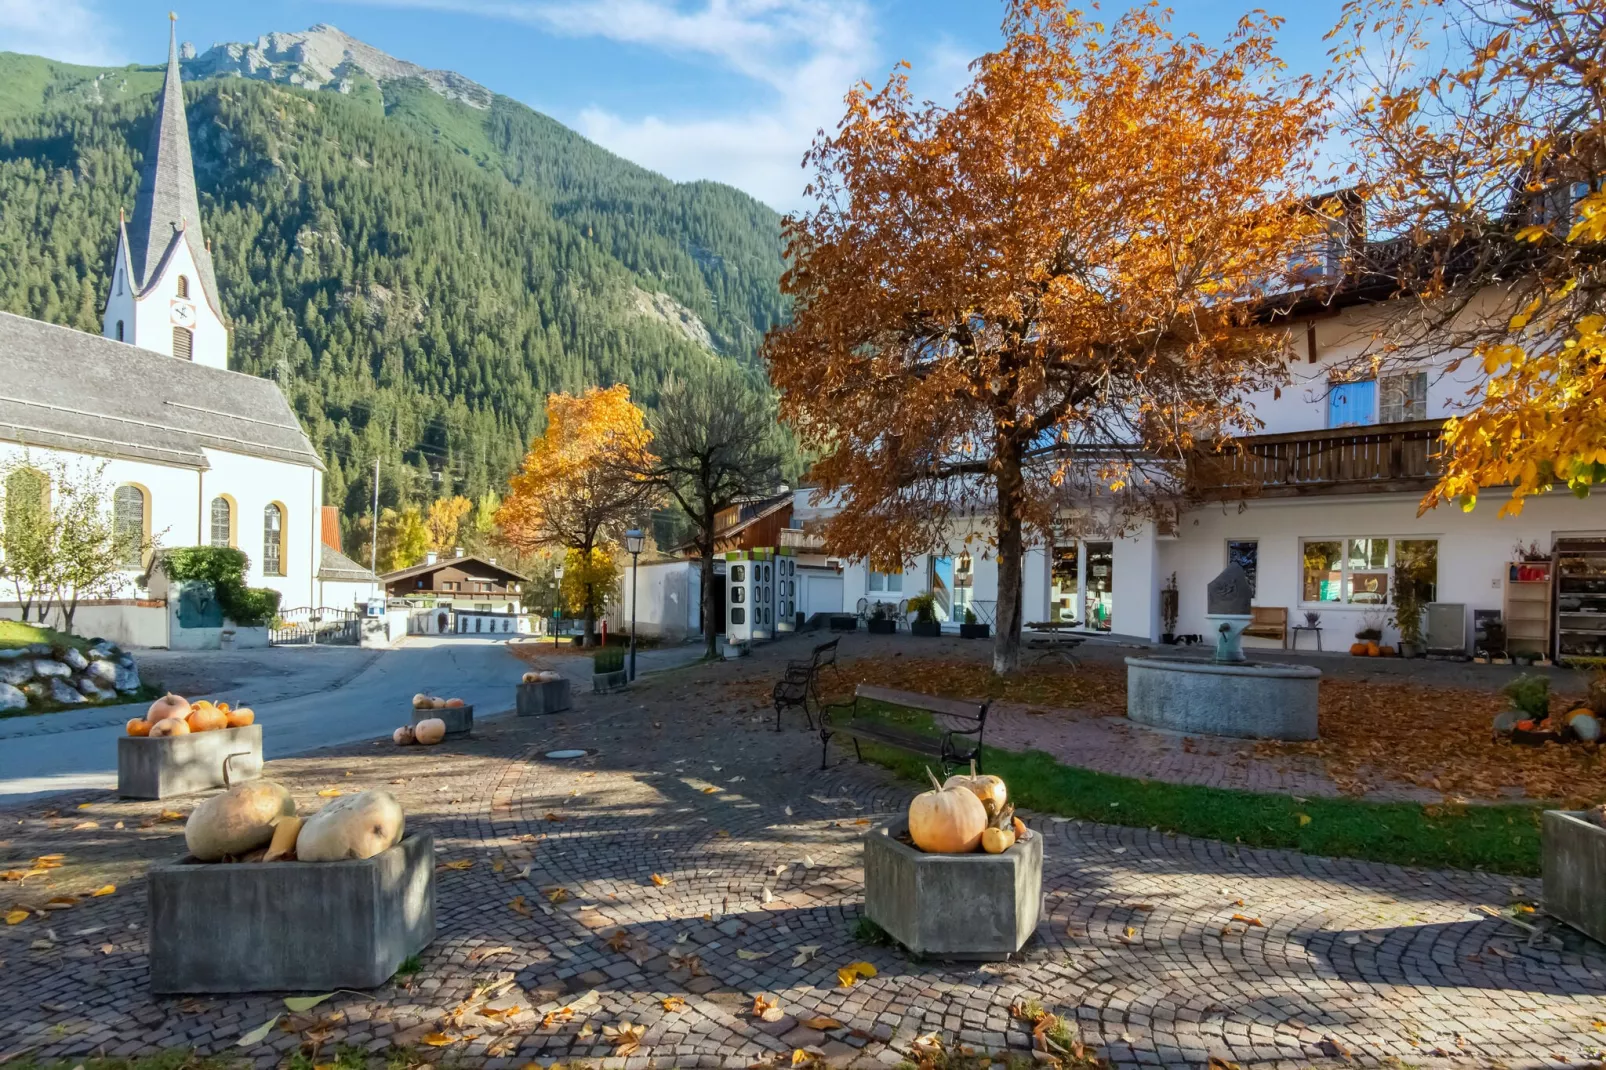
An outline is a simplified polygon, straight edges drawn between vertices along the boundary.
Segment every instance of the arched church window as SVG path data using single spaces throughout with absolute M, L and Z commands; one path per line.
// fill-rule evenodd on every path
M 227 496 L 219 495 L 210 502 L 210 545 L 214 547 L 230 547 L 233 542 L 233 504 Z
M 141 568 L 144 549 L 148 541 L 149 498 L 143 487 L 126 483 L 115 490 L 113 505 L 113 527 L 121 563 L 125 568 L 136 569 Z
M 175 326 L 173 330 L 173 356 L 183 359 L 192 359 L 193 343 L 192 333 L 189 329 Z
M 180 298 L 189 298 L 189 282 L 186 276 L 180 275 L 177 279 L 177 296 Z
M 263 550 L 263 571 L 265 575 L 284 576 L 284 559 L 285 511 L 283 506 L 276 503 L 271 503 L 264 509 Z
M 121 341 L 125 341 L 125 332 L 124 321 L 120 320 L 116 322 L 116 340 Z

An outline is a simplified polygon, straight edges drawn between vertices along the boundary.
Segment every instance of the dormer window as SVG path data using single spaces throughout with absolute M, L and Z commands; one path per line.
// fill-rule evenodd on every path
M 177 296 L 180 298 L 188 299 L 190 295 L 189 290 L 189 283 L 186 276 L 180 275 L 177 279 Z

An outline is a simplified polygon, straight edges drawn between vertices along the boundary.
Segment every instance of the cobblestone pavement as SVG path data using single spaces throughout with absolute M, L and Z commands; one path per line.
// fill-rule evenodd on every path
M 575 712 L 552 719 L 491 719 L 472 741 L 404 750 L 379 742 L 270 763 L 308 812 L 322 789 L 387 786 L 437 839 L 438 934 L 416 974 L 366 994 L 340 993 L 306 1013 L 285 1015 L 262 1043 L 243 1051 L 266 1068 L 313 1047 L 321 1063 L 342 1043 L 374 1051 L 415 1045 L 429 1061 L 508 1067 L 580 1060 L 599 1067 L 748 1066 L 811 1048 L 833 1064 L 890 1065 L 929 1032 L 982 1049 L 1028 1048 L 1029 1036 L 1009 1008 L 1032 998 L 1071 1020 L 1116 1065 L 1202 1066 L 1212 1056 L 1253 1067 L 1366 1065 L 1554 1067 L 1589 1063 L 1606 1040 L 1606 950 L 1535 916 L 1536 933 L 1483 911 L 1538 896 L 1537 882 L 1315 858 L 1088 823 L 1028 819 L 1045 837 L 1045 917 L 1021 961 L 981 966 L 912 961 L 894 949 L 859 944 L 851 933 L 862 898 L 859 837 L 866 825 L 903 810 L 913 788 L 846 761 L 820 773 L 818 740 L 794 724 L 778 735 L 751 693 L 798 644 L 779 645 L 739 665 L 711 664 L 663 674 L 620 696 L 580 698 Z M 64 853 L 63 867 L 0 890 L 9 906 L 116 883 L 117 892 L 0 929 L 0 1051 L 52 1058 L 186 1046 L 238 1053 L 237 1038 L 286 1010 L 279 996 L 153 999 L 147 989 L 143 861 L 179 853 L 181 816 L 194 802 L 122 803 L 96 792 L 10 812 L 0 867 L 23 869 L 38 855 Z M 638 1049 L 623 1057 L 603 1030 L 626 1021 L 643 1027 Z M 844 989 L 836 970 L 855 959 L 872 962 L 878 975 Z M 541 757 L 553 747 L 587 748 L 589 757 L 568 763 Z M 754 1017 L 754 996 L 775 1001 L 780 1020 Z

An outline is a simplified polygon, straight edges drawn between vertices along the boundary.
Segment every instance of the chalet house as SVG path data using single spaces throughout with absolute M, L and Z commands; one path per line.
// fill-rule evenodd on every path
M 389 603 L 433 611 L 419 615 L 429 634 L 510 634 L 528 629 L 522 605 L 522 592 L 530 579 L 487 558 L 472 555 L 441 558 L 430 552 L 423 563 L 383 575 L 380 579 Z

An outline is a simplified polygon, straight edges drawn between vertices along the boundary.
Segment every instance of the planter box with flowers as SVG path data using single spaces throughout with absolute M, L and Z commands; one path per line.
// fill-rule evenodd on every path
M 912 953 L 958 959 L 995 960 L 1017 953 L 1034 932 L 1041 912 L 1043 841 L 1014 817 L 1001 779 L 972 775 L 958 775 L 913 800 L 907 817 L 870 830 L 864 838 L 865 915 Z
M 910 622 L 910 630 L 912 635 L 931 638 L 941 636 L 941 626 L 935 615 L 935 600 L 933 595 L 926 593 L 908 599 L 907 610 L 915 614 L 915 619 Z
M 962 638 L 971 639 L 984 639 L 989 637 L 990 631 L 989 625 L 985 623 L 978 623 L 977 618 L 973 610 L 967 606 L 964 615 L 964 619 L 960 626 L 960 634 Z

